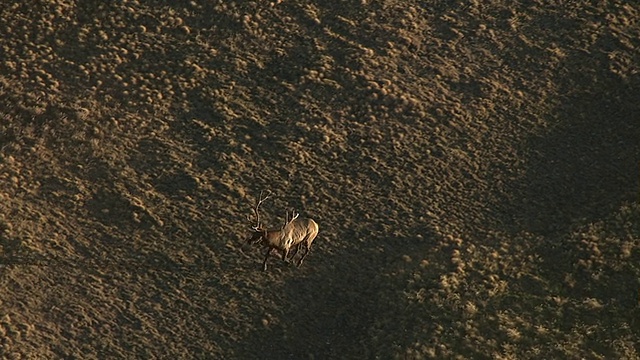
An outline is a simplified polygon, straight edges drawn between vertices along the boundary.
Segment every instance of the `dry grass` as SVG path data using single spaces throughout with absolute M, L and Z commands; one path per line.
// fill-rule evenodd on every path
M 483 3 L 347 1 L 329 6 L 318 2 L 132 2 L 106 3 L 53 1 L 7 5 L 2 9 L 0 77 L 0 358 L 400 358 L 638 358 L 640 291 L 640 214 L 638 188 L 640 61 L 640 7 L 623 1 L 546 4 L 498 1 Z M 305 265 L 299 269 L 275 263 L 268 273 L 261 273 L 259 251 L 243 246 L 252 197 L 267 187 L 278 195 L 266 210 L 266 222 L 279 225 L 284 210 L 293 207 L 318 221 L 321 232 Z

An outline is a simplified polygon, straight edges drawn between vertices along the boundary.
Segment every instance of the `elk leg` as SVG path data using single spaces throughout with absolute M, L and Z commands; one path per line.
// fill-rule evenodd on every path
M 289 249 L 284 249 L 282 253 L 282 258 L 283 262 L 288 263 L 288 259 L 287 258 L 289 251 Z
M 310 245 L 308 245 L 305 247 L 305 251 L 304 253 L 300 259 L 297 265 L 299 267 L 300 267 L 303 261 L 310 251 Z
M 299 243 L 295 246 L 294 250 L 291 255 L 289 259 L 292 260 L 293 260 L 293 259 L 297 254 L 299 250 L 301 243 Z
M 267 269 L 267 261 L 273 250 L 273 248 L 268 248 L 263 262 L 263 271 L 266 271 Z

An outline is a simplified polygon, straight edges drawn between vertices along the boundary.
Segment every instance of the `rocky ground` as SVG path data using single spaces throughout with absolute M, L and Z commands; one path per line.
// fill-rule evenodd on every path
M 639 202 L 640 108 L 640 5 L 627 1 L 439 1 L 274 1 L 48 1 L 4 3 L 0 12 L 0 358 L 189 358 L 263 359 L 582 358 L 640 358 L 640 208 Z M 246 246 L 252 205 L 263 188 L 275 194 L 263 206 L 264 221 L 274 227 L 282 223 L 285 210 L 293 208 L 320 223 L 320 233 L 301 269 L 271 258 L 268 272 L 261 272 L 262 249 Z

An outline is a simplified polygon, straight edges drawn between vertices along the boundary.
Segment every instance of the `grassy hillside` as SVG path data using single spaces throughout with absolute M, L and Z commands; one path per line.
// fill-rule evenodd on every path
M 628 1 L 402 1 L 246 1 L 60 1 L 10 2 L 0 9 L 0 303 L 0 358 L 290 358 L 294 359 L 551 358 L 640 358 L 640 197 L 640 6 Z M 253 202 L 263 188 L 275 194 L 263 207 L 266 224 L 281 225 L 285 210 L 294 208 L 319 222 L 320 233 L 305 264 L 299 269 L 272 258 L 267 273 L 260 272 L 263 250 L 245 245 Z

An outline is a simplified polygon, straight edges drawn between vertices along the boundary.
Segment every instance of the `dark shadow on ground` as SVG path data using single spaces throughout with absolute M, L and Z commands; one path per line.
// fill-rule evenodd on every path
M 406 268 L 412 266 L 403 261 L 403 255 L 417 256 L 427 253 L 433 246 L 429 236 L 423 240 L 411 239 L 389 239 L 373 238 L 361 247 L 356 246 L 348 253 L 331 256 L 323 255 L 322 246 L 314 250 L 300 269 L 292 269 L 296 274 L 285 285 L 282 293 L 273 292 L 270 296 L 280 303 L 279 323 L 258 328 L 255 333 L 249 335 L 237 350 L 242 358 L 285 359 L 309 359 L 340 358 L 345 359 L 368 358 L 390 358 L 401 349 L 407 348 L 413 339 L 410 329 L 430 319 L 417 319 L 406 313 L 407 307 L 406 283 L 402 281 L 407 274 Z M 358 234 L 352 231 L 344 231 L 340 236 L 347 238 L 365 238 L 366 234 Z
M 512 194 L 512 222 L 505 218 L 504 225 L 509 233 L 521 232 L 542 235 L 536 247 L 543 264 L 538 270 L 555 292 L 572 299 L 598 298 L 604 303 L 615 304 L 608 316 L 585 319 L 584 310 L 566 313 L 563 320 L 568 331 L 591 320 L 597 321 L 599 329 L 610 335 L 616 329 L 623 328 L 628 320 L 625 315 L 637 312 L 637 279 L 631 271 L 611 268 L 617 259 L 609 254 L 599 258 L 607 264 L 584 267 L 579 264 L 590 257 L 584 251 L 579 234 L 591 224 L 610 221 L 623 205 L 637 201 L 639 188 L 640 122 L 640 104 L 637 99 L 640 92 L 640 78 L 622 78 L 611 73 L 607 58 L 579 59 L 575 62 L 582 64 L 568 73 L 561 83 L 566 97 L 560 100 L 555 112 L 549 115 L 549 123 L 553 124 L 546 133 L 530 139 L 526 145 L 527 157 L 526 176 Z M 604 253 L 612 249 L 605 239 L 593 238 L 593 243 L 598 244 Z M 568 286 L 567 279 L 575 279 L 575 285 Z M 604 354 L 613 349 L 600 349 Z M 616 281 L 607 281 L 607 276 Z
M 527 175 L 522 184 L 521 193 L 515 196 L 514 213 L 518 214 L 518 226 L 523 230 L 544 235 L 556 233 L 564 233 L 577 224 L 584 224 L 599 218 L 617 209 L 622 202 L 635 200 L 638 193 L 638 157 L 640 149 L 640 104 L 637 99 L 640 92 L 640 81 L 626 82 L 613 78 L 604 65 L 602 72 L 596 79 L 574 73 L 565 86 L 583 85 L 564 99 L 551 120 L 557 125 L 548 134 L 530 139 L 527 145 L 528 157 Z

